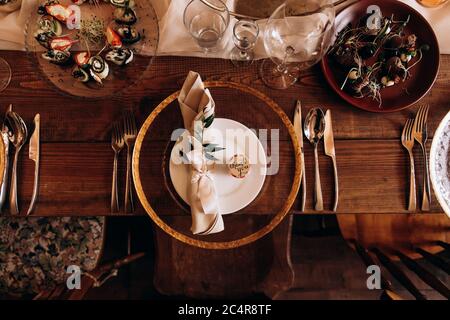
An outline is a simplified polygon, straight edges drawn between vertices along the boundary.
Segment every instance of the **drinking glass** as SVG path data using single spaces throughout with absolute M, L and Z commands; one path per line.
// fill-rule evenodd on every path
M 233 41 L 235 46 L 231 52 L 231 60 L 235 66 L 242 65 L 247 65 L 252 63 L 254 59 L 254 54 L 253 49 L 256 43 L 259 33 L 259 28 L 256 22 L 251 20 L 241 20 L 236 22 L 233 29 Z
M 12 74 L 10 66 L 8 62 L 2 58 L 0 56 L 0 92 L 1 92 L 7 88 L 11 80 Z
M 335 11 L 331 0 L 287 0 L 272 13 L 267 22 L 263 40 L 266 52 L 270 59 L 265 59 L 260 67 L 260 72 L 263 82 L 270 87 L 276 89 L 286 89 L 292 85 L 297 81 L 300 71 L 308 68 L 320 61 L 330 46 L 334 30 Z
M 183 16 L 185 26 L 191 35 L 206 54 L 214 49 L 217 45 L 222 37 L 228 26 L 230 18 L 229 12 L 227 7 L 221 0 L 208 0 L 209 5 L 201 0 L 191 0 L 186 7 Z

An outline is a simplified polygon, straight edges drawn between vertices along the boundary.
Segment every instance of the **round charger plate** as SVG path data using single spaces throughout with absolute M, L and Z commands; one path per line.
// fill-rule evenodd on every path
M 107 62 L 110 68 L 109 76 L 103 80 L 103 86 L 91 79 L 88 83 L 83 83 L 75 79 L 72 75 L 74 64 L 66 66 L 55 65 L 41 57 L 46 50 L 35 40 L 35 33 L 39 29 L 38 22 L 41 16 L 37 11 L 38 7 L 33 10 L 26 26 L 25 35 L 25 45 L 33 63 L 46 81 L 59 91 L 73 96 L 87 98 L 106 98 L 125 91 L 141 79 L 144 73 L 149 67 L 156 53 L 159 39 L 159 29 L 157 16 L 150 2 L 146 0 L 135 0 L 135 10 L 138 20 L 133 26 L 141 33 L 142 39 L 135 44 L 123 46 L 132 49 L 134 53 L 134 60 L 125 66 L 118 66 L 111 62 Z M 98 7 L 87 2 L 80 5 L 82 21 L 91 19 L 95 16 L 99 20 L 103 21 L 105 28 L 114 21 L 113 14 L 115 7 L 103 1 L 98 1 Z M 99 43 L 88 43 L 91 57 L 103 49 L 106 41 Z M 88 51 L 84 41 L 80 41 L 71 48 L 72 57 L 75 52 Z M 72 39 L 76 39 L 77 30 L 70 30 L 63 24 L 63 35 L 67 35 Z M 72 0 L 61 0 L 60 3 L 64 5 L 73 5 Z M 109 48 L 101 54 L 103 58 Z
M 3 140 L 3 136 L 0 135 L 0 186 L 1 186 L 3 182 L 3 178 L 6 168 L 6 155 L 5 144 Z
M 450 217 L 450 111 L 440 123 L 434 135 L 430 152 L 430 176 L 433 188 L 436 196 L 445 213 Z
M 410 20 L 404 30 L 405 34 L 415 34 L 418 40 L 418 44 L 428 44 L 430 48 L 428 51 L 424 51 L 422 59 L 418 64 L 411 69 L 411 77 L 404 82 L 381 90 L 382 103 L 380 107 L 379 102 L 369 97 L 357 98 L 340 89 L 348 71 L 343 69 L 326 54 L 321 62 L 321 67 L 327 81 L 333 90 L 343 99 L 354 106 L 367 111 L 376 112 L 392 112 L 401 110 L 407 108 L 415 103 L 425 96 L 432 87 L 436 79 L 439 70 L 440 58 L 439 47 L 437 39 L 431 26 L 423 16 L 411 7 L 399 1 L 393 0 L 361 0 L 349 6 L 343 10 L 336 16 L 335 23 L 335 27 L 337 32 L 341 30 L 350 23 L 353 24 L 366 14 L 367 7 L 371 5 L 378 5 L 384 17 L 394 15 L 394 20 L 405 20 L 409 14 Z
M 241 123 L 247 127 L 258 130 L 260 139 L 262 134 L 268 134 L 268 145 L 263 147 L 270 159 L 263 188 L 255 200 L 245 208 L 236 213 L 224 216 L 225 230 L 216 234 L 204 235 L 193 235 L 190 230 L 191 220 L 189 211 L 182 207 L 171 190 L 169 173 L 170 157 L 174 142 L 180 135 L 173 136 L 175 132 L 184 125 L 177 101 L 179 91 L 172 94 L 160 103 L 149 115 L 139 131 L 134 148 L 132 164 L 134 182 L 137 195 L 143 207 L 155 224 L 172 237 L 186 244 L 207 249 L 227 249 L 239 247 L 253 242 L 268 234 L 287 216 L 299 190 L 301 173 L 300 150 L 292 123 L 282 109 L 272 100 L 262 92 L 242 84 L 222 81 L 206 81 L 204 86 L 209 88 L 216 104 L 216 117 L 232 119 Z M 276 151 L 275 147 L 280 150 L 275 158 Z M 268 172 L 276 168 L 277 172 Z
M 218 146 L 226 148 L 224 150 L 214 153 L 214 157 L 219 160 L 211 164 L 210 173 L 214 180 L 218 197 L 219 211 L 222 215 L 230 214 L 238 211 L 244 208 L 252 202 L 259 194 L 264 184 L 267 168 L 266 170 L 267 161 L 263 146 L 256 135 L 248 128 L 237 121 L 226 119 L 216 118 L 211 126 L 208 130 L 211 136 L 218 136 L 225 137 L 223 146 L 220 141 Z M 182 141 L 188 141 L 189 134 L 186 130 L 181 141 L 176 143 L 171 153 L 171 160 L 169 165 L 170 177 L 174 187 L 179 196 L 190 206 L 190 200 L 188 196 L 188 190 L 190 178 L 190 165 L 182 163 L 180 153 L 181 150 L 187 150 L 188 146 Z M 235 154 L 242 154 L 246 156 L 250 163 L 250 170 L 246 176 L 242 179 L 236 178 L 229 174 L 226 162 Z M 226 134 L 232 130 L 240 135 Z

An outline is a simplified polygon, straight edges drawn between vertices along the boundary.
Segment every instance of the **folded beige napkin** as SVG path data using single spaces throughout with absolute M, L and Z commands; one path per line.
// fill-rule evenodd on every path
M 214 114 L 215 104 L 208 89 L 206 90 L 199 74 L 195 72 L 190 71 L 183 85 L 178 99 L 185 127 L 191 134 L 191 142 L 194 148 L 186 154 L 191 166 L 191 182 L 189 186 L 188 194 L 190 199 L 192 222 L 191 231 L 195 234 L 205 235 L 220 232 L 224 230 L 223 218 L 219 212 L 217 195 L 215 185 L 213 179 L 208 170 L 207 161 L 203 153 L 203 141 L 199 141 L 199 134 L 204 126 L 203 120 Z

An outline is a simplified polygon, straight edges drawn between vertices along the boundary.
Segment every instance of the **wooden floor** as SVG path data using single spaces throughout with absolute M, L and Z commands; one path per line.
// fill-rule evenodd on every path
M 335 217 L 330 216 L 326 217 L 325 224 L 326 229 L 322 229 L 320 216 L 297 216 L 294 222 L 292 245 L 292 259 L 296 276 L 293 288 L 286 292 L 280 294 L 276 299 L 378 299 L 381 292 L 368 290 L 366 286 L 367 277 L 365 267 L 357 255 L 345 242 L 340 235 Z M 134 217 L 132 224 L 135 231 L 134 244 L 134 250 L 149 250 L 148 256 L 128 269 L 122 271 L 117 278 L 105 284 L 102 288 L 94 289 L 88 295 L 87 299 L 165 299 L 184 298 L 162 296 L 156 292 L 152 284 L 153 270 L 153 250 L 151 236 L 152 232 L 150 223 L 148 218 Z M 432 299 L 444 299 L 441 295 L 430 288 L 402 265 L 402 268 L 427 298 Z M 428 268 L 450 287 L 450 276 L 423 261 L 419 260 L 421 264 Z M 406 299 L 414 298 L 407 292 L 384 270 L 384 275 L 392 281 L 397 293 Z M 450 262 L 450 254 L 448 253 L 443 257 Z M 264 298 L 256 296 L 250 298 Z

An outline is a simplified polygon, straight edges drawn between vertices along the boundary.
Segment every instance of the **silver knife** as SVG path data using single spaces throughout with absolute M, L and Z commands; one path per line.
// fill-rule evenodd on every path
M 337 209 L 339 196 L 339 191 L 338 176 L 336 159 L 335 150 L 334 138 L 332 125 L 331 110 L 327 110 L 325 116 L 325 125 L 324 140 L 325 154 L 332 158 L 334 172 L 335 194 L 333 209 L 334 213 Z
M 9 181 L 8 182 L 9 172 L 9 159 L 10 143 L 9 138 L 10 132 L 8 128 L 3 121 L 1 132 L 1 139 L 0 143 L 3 143 L 5 150 L 5 166 L 3 172 L 1 173 L 3 178 L 2 183 L 0 187 L 0 212 L 2 212 L 4 205 L 6 201 L 7 190 Z M 12 104 L 10 104 L 6 112 L 6 113 L 12 111 Z
M 300 153 L 301 169 L 302 169 L 301 176 L 302 199 L 301 202 L 301 210 L 303 213 L 305 209 L 306 197 L 306 183 L 305 162 L 303 144 L 303 129 L 302 122 L 301 103 L 298 99 L 297 102 L 294 117 L 294 128 L 296 133 L 300 148 L 301 154 Z
M 36 114 L 34 121 L 34 125 L 35 129 L 30 139 L 29 146 L 29 159 L 33 160 L 35 163 L 34 183 L 32 197 L 27 213 L 28 216 L 33 211 L 38 197 L 39 181 L 39 176 L 40 154 L 40 114 Z

